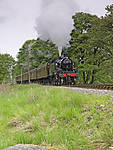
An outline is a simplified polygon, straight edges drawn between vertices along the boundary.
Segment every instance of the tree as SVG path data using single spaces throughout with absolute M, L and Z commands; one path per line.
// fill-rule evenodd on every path
M 105 83 L 107 82 L 112 83 L 113 80 L 111 71 L 108 70 L 108 68 L 112 68 L 110 69 L 113 70 L 113 43 L 113 5 L 106 7 L 107 13 L 105 17 L 99 18 L 96 16 L 84 13 L 78 13 L 73 16 L 74 22 L 74 29 L 72 30 L 70 44 L 69 53 L 71 57 L 75 60 L 76 64 L 78 64 L 78 68 L 80 76 L 79 78 L 79 82 L 82 83 L 88 84 L 89 82 L 90 84 L 97 83 Z
M 95 77 L 98 81 L 100 83 L 112 84 L 113 82 L 113 75 L 112 77 L 113 71 L 113 4 L 109 6 L 108 6 L 105 8 L 107 12 L 106 13 L 105 17 L 102 17 L 101 20 L 100 24 L 98 26 L 98 30 L 100 26 L 101 27 L 100 29 L 100 33 L 98 37 L 98 38 L 96 37 L 94 38 L 98 41 L 100 39 L 97 39 L 100 38 L 102 42 L 98 44 L 104 49 L 102 51 L 101 49 L 101 54 L 98 60 L 99 60 L 100 64 L 98 72 L 97 72 Z
M 41 40 L 38 38 L 35 43 L 32 47 L 32 67 L 34 68 L 43 64 L 51 60 L 52 59 L 56 58 L 57 56 L 58 58 L 58 50 L 54 43 L 53 42 L 48 40 L 46 41 Z
M 104 24 L 106 28 L 106 32 L 107 34 L 105 38 L 105 42 L 106 42 L 105 48 L 109 49 L 110 52 L 113 52 L 113 3 L 112 5 L 108 6 L 105 8 L 107 12 L 105 17 L 104 18 Z
M 9 81 L 10 80 L 11 80 L 14 74 L 15 61 L 13 57 L 8 54 L 0 54 L 0 83 Z
M 18 59 L 17 62 L 17 74 L 20 74 L 20 64 L 23 64 L 23 72 L 26 72 L 28 69 L 28 62 L 30 66 L 30 69 L 33 69 L 40 66 L 41 65 L 49 61 L 50 60 L 55 58 L 58 57 L 58 50 L 56 46 L 50 41 L 49 40 L 45 41 L 42 40 L 38 38 L 37 40 L 29 40 L 25 42 L 21 49 L 19 49 L 19 52 L 17 58 Z
M 92 73 L 91 71 L 92 67 L 95 67 L 93 63 L 92 62 L 92 57 L 88 57 L 90 56 L 91 53 L 92 55 L 91 49 L 89 45 L 89 41 L 90 37 L 89 33 L 90 33 L 95 21 L 99 19 L 98 18 L 97 16 L 85 13 L 77 13 L 72 17 L 74 20 L 74 28 L 71 33 L 71 37 L 70 44 L 71 45 L 69 49 L 69 54 L 75 62 L 77 64 L 80 76 L 79 78 L 79 82 L 86 84 L 90 79 Z
M 107 54 L 107 58 L 106 61 L 103 62 L 101 66 L 102 67 L 101 72 L 97 73 L 100 74 L 102 74 L 104 77 L 102 82 L 105 83 L 111 83 L 112 85 L 113 81 L 113 4 L 111 5 L 110 5 L 105 8 L 107 12 L 106 13 L 105 17 L 101 18 L 103 19 L 103 30 L 105 31 L 103 36 L 104 40 L 104 42 L 105 42 L 103 46 Z M 102 78 L 99 79 L 102 80 Z

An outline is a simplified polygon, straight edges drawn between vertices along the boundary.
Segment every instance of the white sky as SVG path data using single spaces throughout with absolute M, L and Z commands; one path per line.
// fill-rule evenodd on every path
M 34 28 L 36 19 L 40 14 L 41 10 L 41 0 L 0 0 L 0 53 L 8 53 L 12 55 L 14 57 L 16 57 L 18 50 L 19 50 L 26 40 L 35 39 L 37 38 L 37 34 Z M 113 0 L 75 0 L 79 7 L 79 10 L 85 12 L 87 12 L 98 15 L 99 16 L 104 16 L 105 12 L 105 7 L 108 5 L 113 4 Z

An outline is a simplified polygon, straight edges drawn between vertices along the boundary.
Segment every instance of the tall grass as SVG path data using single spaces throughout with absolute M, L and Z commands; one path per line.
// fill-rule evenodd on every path
M 45 87 L 37 85 L 14 85 L 16 86 L 11 86 L 9 90 L 0 94 L 0 149 L 13 145 L 18 144 L 26 144 L 49 145 L 57 148 L 63 150 L 90 150 L 104 148 L 111 146 L 113 141 L 113 128 L 112 124 L 113 118 L 113 112 L 112 108 L 113 104 L 109 99 L 109 96 L 103 97 L 98 96 L 94 95 L 88 95 L 74 92 L 66 89 L 62 89 L 49 87 Z

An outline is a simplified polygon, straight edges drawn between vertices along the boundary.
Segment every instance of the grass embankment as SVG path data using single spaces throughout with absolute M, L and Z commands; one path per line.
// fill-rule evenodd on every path
M 0 149 L 17 144 L 27 144 L 46 145 L 50 145 L 59 149 L 64 150 L 92 150 L 94 149 L 99 150 L 106 149 L 111 146 L 112 146 L 113 142 L 113 102 L 109 100 L 109 96 L 103 97 L 96 96 L 77 93 L 64 89 L 46 87 L 42 87 L 37 85 L 15 85 L 17 86 L 12 86 L 9 90 L 0 94 Z

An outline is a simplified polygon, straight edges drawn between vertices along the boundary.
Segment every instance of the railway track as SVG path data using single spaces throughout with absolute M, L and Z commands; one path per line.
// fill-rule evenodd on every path
M 55 85 L 47 83 L 46 84 L 44 83 L 45 84 L 39 83 L 33 83 L 36 84 L 47 86 L 52 86 L 65 87 L 71 87 L 75 88 L 73 87 L 81 88 L 94 89 L 107 90 L 113 90 L 113 84 L 107 84 L 101 85 L 103 84 L 98 85 L 86 84 L 82 84 L 70 85 L 72 84 L 68 85 Z M 32 83 L 31 82 L 31 84 L 32 84 Z
M 109 84 L 101 85 L 95 85 L 86 84 L 82 85 L 64 85 L 62 86 L 68 87 L 72 87 L 83 88 L 92 89 L 96 89 L 109 90 L 113 90 L 113 85 Z

